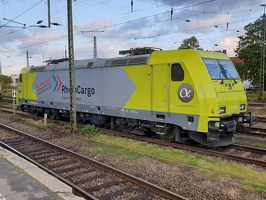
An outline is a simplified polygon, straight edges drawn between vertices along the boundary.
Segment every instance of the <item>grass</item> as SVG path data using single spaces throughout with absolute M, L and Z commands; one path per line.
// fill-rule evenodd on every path
M 261 100 L 261 98 L 259 96 L 259 92 L 255 90 L 249 90 L 251 91 L 247 91 L 246 93 L 248 101 L 256 101 Z M 265 103 L 266 99 L 266 96 L 264 95 L 262 99 L 264 101 Z
M 71 126 L 69 125 L 66 125 L 58 127 L 63 131 L 67 131 L 71 130 Z M 50 124 L 50 123 L 49 122 L 49 124 Z
M 13 104 L 5 102 L 0 102 L 0 106 L 3 106 L 13 108 Z
M 38 120 L 38 121 L 33 119 L 25 118 L 20 118 L 19 116 L 19 120 L 23 121 L 28 124 L 29 124 L 42 128 L 44 128 L 45 126 L 44 122 L 42 120 Z M 55 126 L 55 124 L 53 123 L 46 123 L 46 127 L 51 127 Z
M 265 193 L 266 189 L 266 186 L 264 185 L 262 185 L 252 182 L 243 181 L 239 184 L 241 185 L 245 188 L 250 191 Z
M 102 145 L 102 142 L 97 140 L 97 138 L 95 141 L 95 137 L 88 137 L 91 136 L 99 136 L 104 135 L 102 131 L 101 131 L 93 125 L 88 125 L 79 131 L 82 133 L 84 133 L 87 135 L 83 135 L 82 140 L 82 141 L 89 142 L 89 143 L 92 142 L 94 143 L 94 147 L 90 145 L 90 150 L 94 152 L 96 154 L 106 154 L 112 156 L 123 156 L 121 157 L 123 160 L 132 161 L 136 161 L 139 157 L 143 156 L 142 155 L 133 150 L 126 148 L 118 148 L 112 144 L 106 144 Z
M 36 120 L 28 118 L 24 118 L 17 115 L 16 114 L 14 119 L 13 114 L 5 113 L 0 111 L 1 116 L 4 116 L 9 118 L 12 119 L 25 122 L 26 123 L 37 127 L 44 128 L 45 126 L 44 122 L 41 120 Z M 46 127 L 52 127 L 56 125 L 53 123 L 48 123 L 47 122 Z
M 266 148 L 266 143 L 265 145 L 261 144 L 254 144 L 251 142 L 244 142 L 238 141 L 238 144 L 249 146 L 259 148 Z
M 180 151 L 181 150 L 172 149 L 142 142 L 138 142 L 122 138 L 119 138 L 102 134 L 95 134 L 93 135 L 83 135 L 82 141 L 86 143 L 86 147 L 95 154 L 106 154 L 112 156 L 121 157 L 123 161 L 137 162 L 141 158 L 145 157 L 149 157 L 156 160 L 176 165 L 184 165 L 192 166 L 195 172 L 202 175 L 207 174 L 214 178 L 218 177 L 221 179 L 227 176 L 233 177 L 239 179 L 241 184 L 239 185 L 247 189 L 259 192 L 263 189 L 265 193 L 266 181 L 266 174 L 265 170 L 254 168 L 241 164 L 213 159 L 200 155 L 195 155 Z
M 93 125 L 87 125 L 79 131 L 82 133 L 86 133 L 91 135 L 95 135 L 104 134 L 98 129 L 100 128 L 98 128 Z
M 191 169 L 191 165 L 194 172 L 202 176 L 207 175 L 215 179 L 223 179 L 229 176 L 238 179 L 241 187 L 253 192 L 263 192 L 265 195 L 266 187 L 266 171 L 260 169 L 236 163 L 216 160 L 200 155 L 191 154 L 178 150 L 146 143 L 147 142 L 139 142 L 122 138 L 115 137 L 103 134 L 99 129 L 91 125 L 87 125 L 81 131 L 81 137 L 76 137 L 80 140 L 72 140 L 71 143 L 79 147 L 85 147 L 90 150 L 91 154 L 97 155 L 98 154 L 104 154 L 120 158 L 122 161 L 133 162 L 137 162 L 142 158 L 151 158 L 166 163 L 179 166 L 184 165 Z M 22 119 L 27 123 L 37 126 L 43 126 L 43 122 L 30 119 Z M 68 129 L 69 127 L 65 125 L 64 129 Z M 55 126 L 49 123 L 48 126 Z

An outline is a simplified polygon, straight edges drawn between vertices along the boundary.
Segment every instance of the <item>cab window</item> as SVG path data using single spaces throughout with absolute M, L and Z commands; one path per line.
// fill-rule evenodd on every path
M 215 59 L 209 58 L 203 58 L 203 60 L 212 79 L 213 80 L 232 80 L 239 79 L 238 73 L 233 65 L 230 60 Z
M 22 83 L 22 74 L 20 74 L 19 77 L 19 82 Z
M 184 79 L 184 71 L 182 67 L 178 62 L 177 64 L 173 64 L 171 67 L 171 80 L 174 81 L 183 81 Z

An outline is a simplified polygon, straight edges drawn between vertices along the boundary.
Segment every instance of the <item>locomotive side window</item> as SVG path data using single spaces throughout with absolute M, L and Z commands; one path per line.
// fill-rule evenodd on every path
M 19 77 L 19 82 L 22 83 L 22 74 L 20 74 Z
M 183 81 L 184 79 L 184 71 L 182 67 L 178 62 L 177 64 L 173 64 L 171 67 L 171 80 L 174 81 Z

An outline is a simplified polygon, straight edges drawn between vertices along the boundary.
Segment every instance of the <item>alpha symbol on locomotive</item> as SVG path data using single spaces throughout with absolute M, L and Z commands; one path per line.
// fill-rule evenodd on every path
M 183 98 L 187 98 L 185 97 L 189 98 L 191 95 L 190 96 L 191 90 L 187 90 L 187 88 L 182 88 L 180 92 L 180 97 Z
M 182 84 L 178 89 L 178 96 L 179 98 L 182 102 L 187 103 L 191 101 L 193 99 L 194 95 L 194 91 L 191 85 L 186 83 Z

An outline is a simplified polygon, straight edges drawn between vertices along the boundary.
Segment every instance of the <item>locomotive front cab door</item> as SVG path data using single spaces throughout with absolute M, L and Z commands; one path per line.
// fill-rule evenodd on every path
M 23 89 L 22 89 L 24 97 L 23 95 L 24 100 L 25 99 L 28 99 L 28 73 L 24 74 L 23 75 L 23 82 L 22 86 L 23 84 Z
M 157 64 L 159 65 L 155 65 L 151 66 L 152 75 L 151 88 L 151 110 L 155 112 L 169 112 L 169 104 L 170 106 L 169 97 L 170 86 L 169 77 L 169 66 L 166 64 Z
M 23 92 L 23 75 L 21 74 L 19 74 L 18 85 L 18 98 L 21 99 L 24 97 Z
M 28 95 L 27 97 L 27 74 L 22 73 L 22 74 L 19 75 L 18 91 L 18 98 L 21 99 L 27 99 Z

